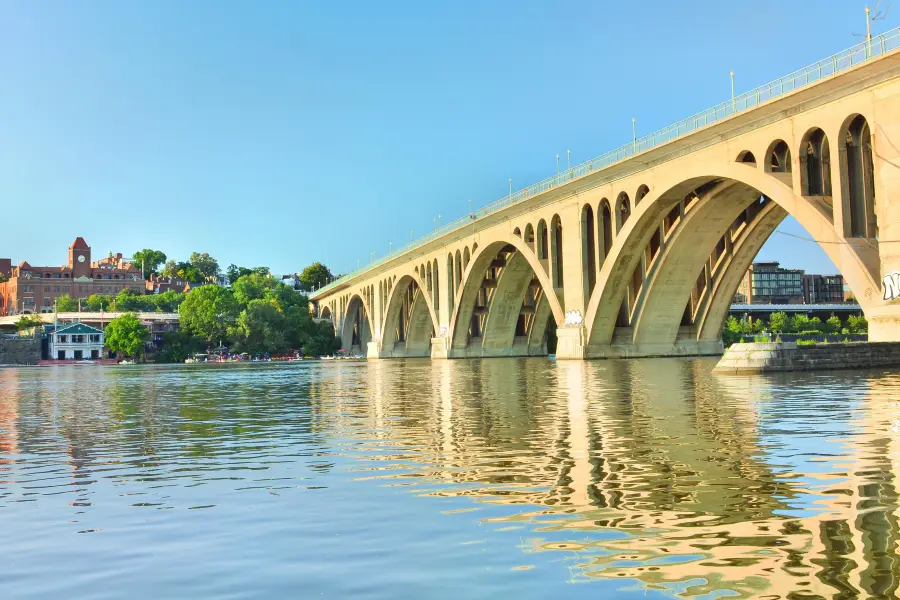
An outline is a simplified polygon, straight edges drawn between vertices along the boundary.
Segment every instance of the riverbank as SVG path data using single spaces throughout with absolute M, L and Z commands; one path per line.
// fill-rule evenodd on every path
M 752 373 L 846 369 L 859 369 L 900 365 L 900 342 L 862 342 L 799 344 L 795 342 L 769 342 L 767 343 L 738 343 L 729 347 L 715 368 L 713 373 Z

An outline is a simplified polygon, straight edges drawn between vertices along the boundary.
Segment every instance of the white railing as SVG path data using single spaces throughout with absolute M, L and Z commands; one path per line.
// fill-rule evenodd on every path
M 799 89 L 853 67 L 900 47 L 900 27 L 898 27 L 785 76 L 756 88 L 655 132 L 636 139 L 629 143 L 530 186 L 512 193 L 465 216 L 448 223 L 368 264 L 349 273 L 315 291 L 314 296 L 323 293 L 365 272 L 375 268 L 428 242 L 448 234 L 502 209 L 560 186 L 589 174 L 594 173 L 650 149 L 675 140 L 707 126 L 754 107 L 769 100 Z

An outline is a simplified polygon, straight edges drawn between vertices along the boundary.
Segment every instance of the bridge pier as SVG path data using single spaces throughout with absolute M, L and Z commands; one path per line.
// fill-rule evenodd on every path
M 580 360 L 585 358 L 585 331 L 581 324 L 576 326 L 564 326 L 557 328 L 557 339 L 556 358 L 559 360 Z

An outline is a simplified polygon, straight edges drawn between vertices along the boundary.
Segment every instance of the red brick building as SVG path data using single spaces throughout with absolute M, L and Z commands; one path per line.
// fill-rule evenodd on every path
M 138 294 L 144 294 L 145 287 L 140 268 L 126 262 L 121 254 L 110 255 L 95 262 L 91 261 L 91 249 L 82 237 L 77 237 L 68 250 L 68 261 L 66 265 L 53 267 L 33 266 L 25 261 L 14 267 L 9 259 L 0 259 L 0 274 L 7 280 L 0 283 L 0 315 L 11 315 L 38 312 L 53 312 L 55 299 L 65 293 L 76 299 L 88 297 L 92 295 L 116 295 L 123 289 L 129 289 Z

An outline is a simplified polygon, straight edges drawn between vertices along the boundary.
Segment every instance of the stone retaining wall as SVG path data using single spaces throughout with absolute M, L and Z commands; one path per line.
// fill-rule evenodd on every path
M 900 365 L 900 342 L 875 342 L 835 343 L 808 345 L 798 345 L 792 342 L 744 343 L 735 344 L 728 348 L 714 370 L 717 373 L 798 371 L 864 368 Z
M 41 358 L 41 337 L 26 337 L 4 338 L 0 337 L 0 366 L 9 365 L 37 365 Z

